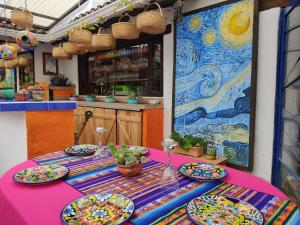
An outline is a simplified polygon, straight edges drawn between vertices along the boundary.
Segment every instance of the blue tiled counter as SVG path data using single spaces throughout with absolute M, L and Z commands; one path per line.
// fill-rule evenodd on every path
M 68 101 L 42 101 L 38 102 L 26 101 L 0 101 L 0 112 L 19 111 L 39 111 L 44 110 L 42 111 L 59 110 L 71 110 L 76 109 L 76 102 Z

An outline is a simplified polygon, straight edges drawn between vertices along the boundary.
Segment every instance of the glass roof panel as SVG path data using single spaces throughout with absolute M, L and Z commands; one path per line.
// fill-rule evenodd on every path
M 55 18 L 59 18 L 73 7 L 77 5 L 80 1 L 81 0 L 27 0 L 27 8 L 32 12 Z M 34 15 L 34 24 L 42 26 L 47 27 L 52 24 L 55 20 L 39 17 Z M 21 7 L 25 7 L 25 0 L 6 0 L 6 5 L 13 7 L 19 8 Z M 4 9 L 0 7 L 0 16 L 4 18 Z M 10 18 L 10 11 L 12 10 L 7 9 L 6 14 L 6 18 Z M 5 5 L 4 0 L 0 0 L 0 4 Z

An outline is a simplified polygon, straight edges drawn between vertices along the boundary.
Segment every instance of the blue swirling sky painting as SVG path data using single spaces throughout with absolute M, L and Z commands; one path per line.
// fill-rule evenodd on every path
M 244 0 L 237 2 L 224 5 L 204 11 L 185 16 L 181 22 L 177 23 L 176 28 L 176 66 L 175 89 L 174 129 L 182 134 L 190 134 L 203 137 L 207 139 L 212 139 L 216 142 L 218 156 L 227 156 L 230 163 L 246 167 L 249 165 L 249 146 L 250 112 L 252 61 L 254 0 Z

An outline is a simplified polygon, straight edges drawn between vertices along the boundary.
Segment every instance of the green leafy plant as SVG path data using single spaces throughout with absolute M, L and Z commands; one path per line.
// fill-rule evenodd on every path
M 96 98 L 96 95 L 93 93 L 88 94 L 87 96 L 92 98 Z
M 118 148 L 113 144 L 109 144 L 108 146 L 110 151 L 115 159 L 117 160 L 117 164 L 129 167 L 140 164 L 145 160 L 145 157 L 141 155 L 141 151 L 137 149 L 129 149 L 129 147 L 127 145 L 123 144 Z
M 206 147 L 207 143 L 203 138 L 190 135 L 181 136 L 178 132 L 174 131 L 170 137 L 170 138 L 177 142 L 178 142 L 179 146 L 184 150 L 187 150 L 191 148 L 192 147 Z
M 96 29 L 96 28 L 100 26 L 98 24 L 94 24 L 82 22 L 81 22 L 75 26 L 72 30 L 75 30 L 82 29 L 91 31 Z
M 113 8 L 115 12 L 119 9 L 124 8 L 125 8 L 129 11 L 133 11 L 135 7 L 136 3 L 136 0 L 122 0 L 118 2 Z
M 134 92 L 128 92 L 127 97 L 129 100 L 139 100 L 142 98 L 139 96 Z
M 112 94 L 110 94 L 105 97 L 109 99 L 114 99 L 116 97 Z

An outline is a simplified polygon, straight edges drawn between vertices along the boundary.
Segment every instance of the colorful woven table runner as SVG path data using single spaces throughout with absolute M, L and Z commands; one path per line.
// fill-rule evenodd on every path
M 164 168 L 165 164 L 160 163 L 153 160 L 149 160 L 143 164 L 143 169 L 141 174 L 132 178 L 124 177 L 119 174 L 113 158 L 109 157 L 102 159 L 95 160 L 90 156 L 85 157 L 69 156 L 62 152 L 55 152 L 32 159 L 40 165 L 49 164 L 56 164 L 68 167 L 70 171 L 68 177 L 64 180 L 71 186 L 85 195 L 106 192 L 120 193 L 127 196 L 133 200 L 136 208 L 134 217 L 129 222 L 140 225 L 153 224 L 177 224 L 183 225 L 194 224 L 187 216 L 185 207 L 188 202 L 194 198 L 203 194 L 224 195 L 244 200 L 250 203 L 260 210 L 264 216 L 266 225 L 274 224 L 275 225 L 283 224 L 300 225 L 300 213 L 295 204 L 287 200 L 239 186 L 218 181 L 201 183 L 182 176 L 178 173 L 179 181 L 179 189 L 177 192 L 167 193 L 161 191 L 160 184 L 160 178 Z

